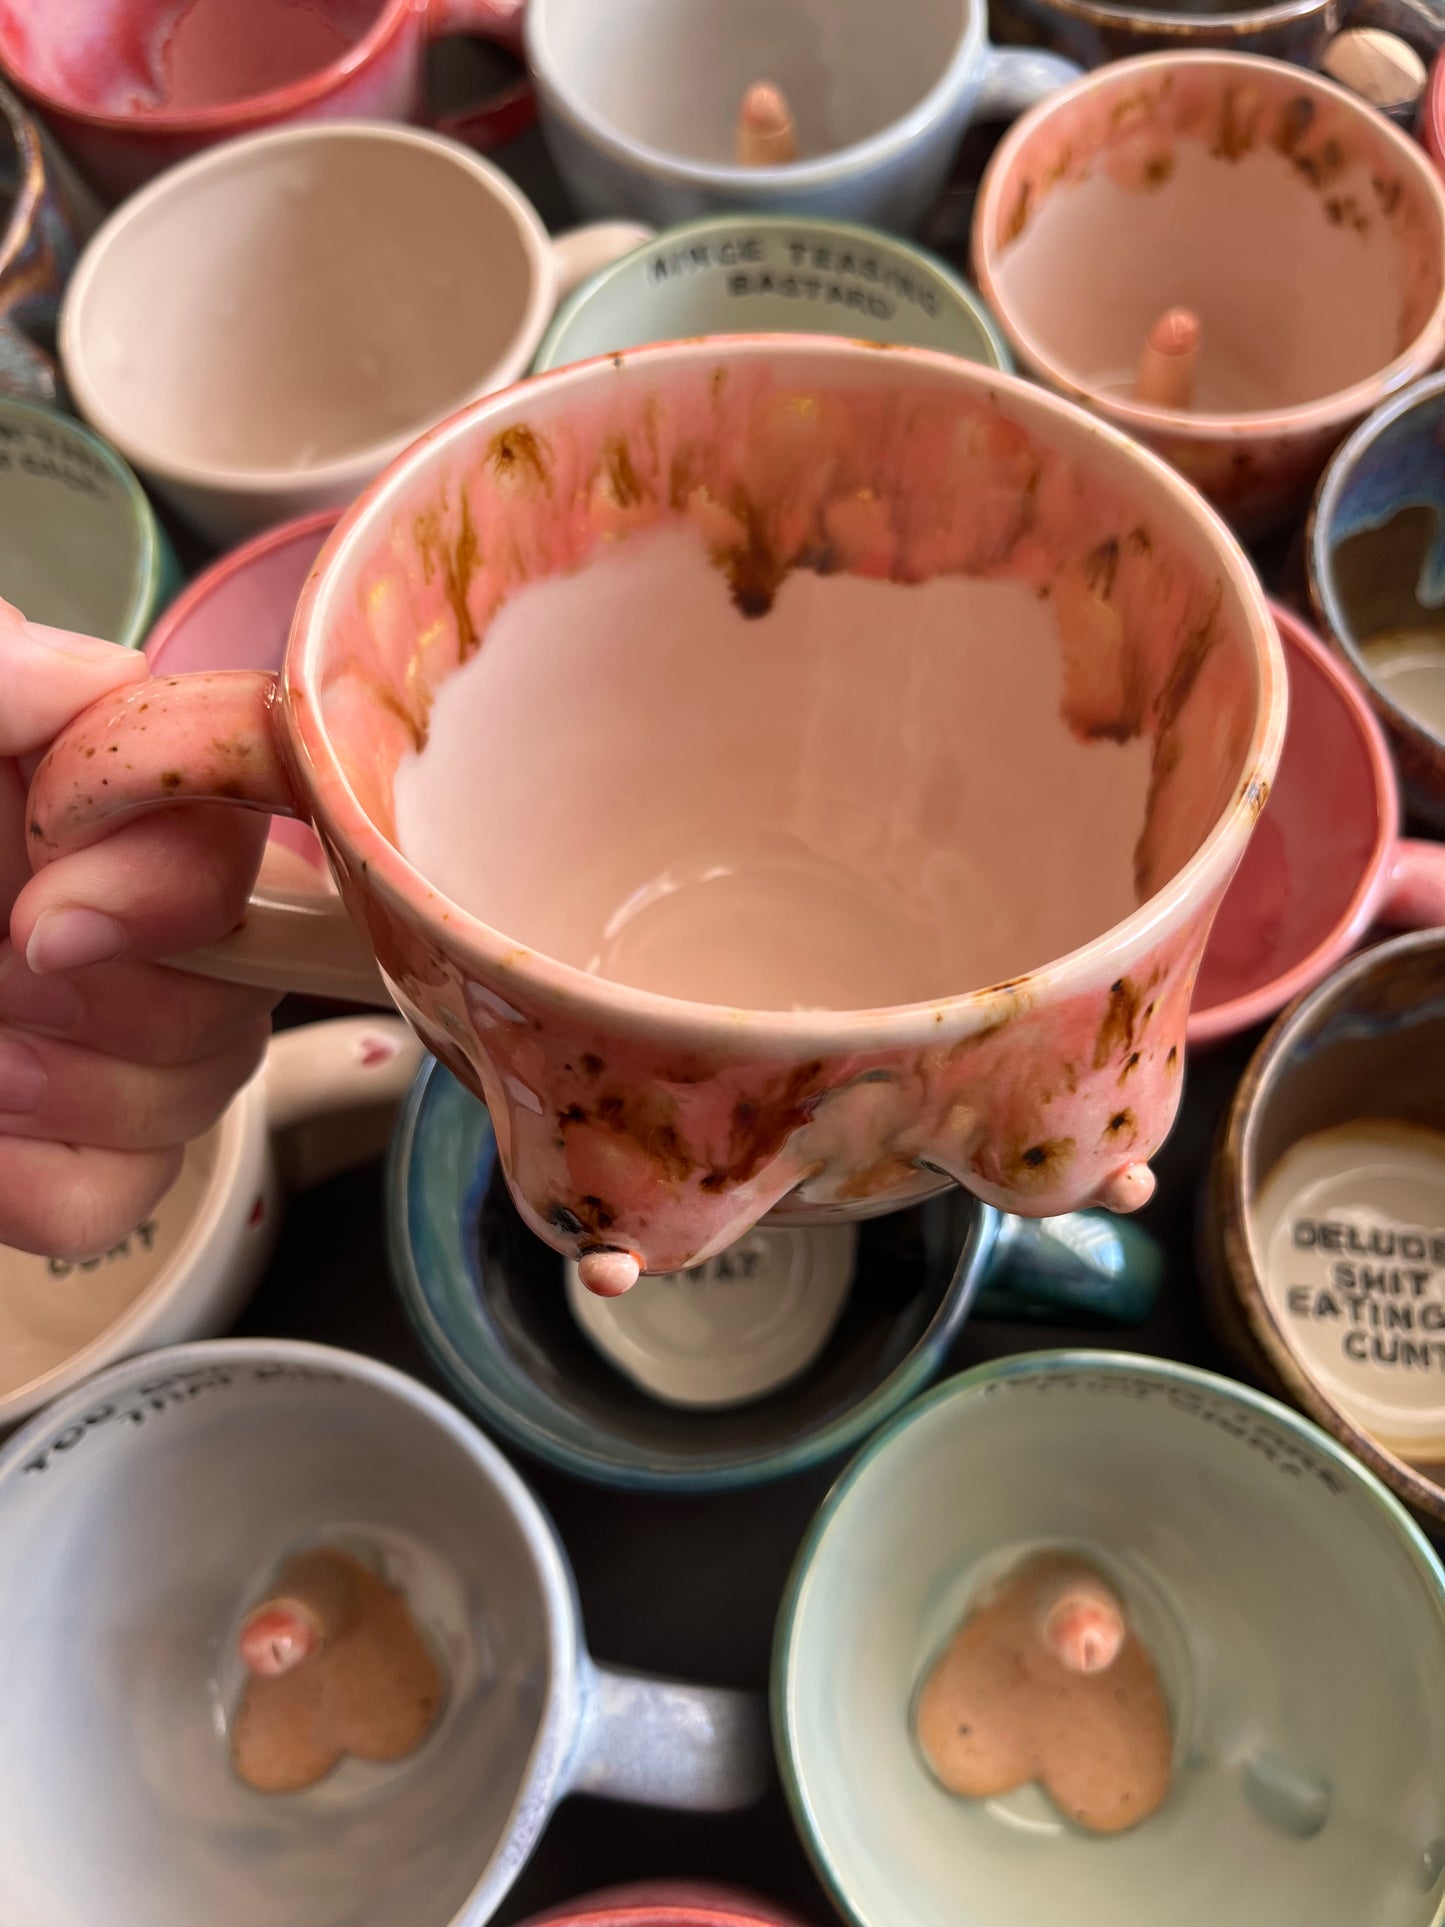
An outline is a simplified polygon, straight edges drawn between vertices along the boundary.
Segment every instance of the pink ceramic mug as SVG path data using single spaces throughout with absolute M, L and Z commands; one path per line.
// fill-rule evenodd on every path
M 701 1262 L 776 1207 L 832 1218 L 888 1209 L 954 1179 L 996 1206 L 1042 1217 L 1095 1201 L 1131 1209 L 1153 1188 L 1147 1164 L 1177 1109 L 1188 1002 L 1209 924 L 1266 796 L 1283 739 L 1286 682 L 1275 628 L 1247 558 L 1195 491 L 1131 440 L 1026 383 L 942 355 L 838 341 L 758 337 L 649 347 L 560 370 L 473 405 L 415 443 L 341 520 L 303 594 L 282 673 L 165 678 L 95 708 L 52 747 L 32 786 L 30 850 L 38 862 L 96 839 L 126 814 L 201 797 L 309 817 L 396 1001 L 438 1057 L 489 1104 L 503 1165 L 524 1217 L 599 1290 Z M 205 967 L 287 983 L 284 932 L 255 913 Z
M 95 187 L 114 202 L 174 163 L 223 139 L 306 118 L 426 120 L 424 68 L 428 44 L 444 36 L 468 34 L 520 46 L 522 0 L 85 0 L 82 6 L 58 0 L 0 0 L 0 66 L 39 109 Z M 433 123 L 483 149 L 509 139 L 532 121 L 534 108 L 529 84 L 511 86 L 474 110 Z
M 280 671 L 293 616 L 306 580 L 338 516 L 325 510 L 274 527 L 231 550 L 199 574 L 153 626 L 143 648 L 155 675 L 172 675 L 243 669 Z M 296 935 L 287 947 L 294 960 L 291 989 L 324 996 L 343 992 L 354 1001 L 387 1002 L 385 989 L 373 966 L 358 957 L 348 929 L 338 932 L 330 910 L 337 897 L 322 847 L 308 823 L 280 815 L 274 819 L 254 894 L 264 916 L 295 921 Z
M 1021 366 L 1160 451 L 1247 532 L 1272 526 L 1298 510 L 1335 445 L 1382 400 L 1432 368 L 1445 352 L 1445 188 L 1417 146 L 1365 103 L 1335 83 L 1286 63 L 1221 51 L 1136 57 L 1092 71 L 1024 115 L 995 151 L 976 200 L 972 242 L 976 280 Z M 1200 324 L 1186 396 L 1156 361 L 1153 384 L 1145 382 L 1144 350 L 1155 325 L 1182 309 Z
M 1324 978 L 1375 925 L 1408 930 L 1445 925 L 1445 844 L 1401 837 L 1398 781 L 1380 725 L 1349 672 L 1297 616 L 1274 605 L 1289 675 L 1290 709 L 1286 742 L 1271 796 L 1213 926 L 1196 985 L 1188 1025 L 1190 1045 L 1211 1043 L 1261 1023 Z

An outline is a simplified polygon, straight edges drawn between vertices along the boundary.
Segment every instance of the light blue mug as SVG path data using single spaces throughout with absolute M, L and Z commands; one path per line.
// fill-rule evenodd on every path
M 818 215 L 908 232 L 922 220 L 942 189 L 960 140 L 971 120 L 1011 118 L 1079 74 L 1073 63 L 1036 49 L 991 47 L 981 0 L 650 0 L 528 0 L 525 36 L 545 140 L 577 207 L 589 215 L 629 215 L 661 227 L 709 212 L 740 209 Z M 751 168 L 734 162 L 735 131 L 743 96 L 758 81 L 780 88 L 795 119 L 800 158 L 786 164 Z
M 1012 366 L 1002 334 L 977 293 L 943 262 L 901 239 L 849 223 L 775 214 L 720 214 L 673 227 L 595 273 L 563 303 L 537 353 L 533 373 L 645 344 L 704 335 L 764 332 L 829 334 L 934 349 L 1005 370 Z

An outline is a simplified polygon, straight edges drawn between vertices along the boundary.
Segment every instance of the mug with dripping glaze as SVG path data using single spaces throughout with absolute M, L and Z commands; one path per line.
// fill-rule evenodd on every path
M 37 863 L 96 840 L 133 812 L 203 797 L 310 819 L 320 833 L 347 909 L 400 1007 L 438 1058 L 487 1103 L 510 1186 L 526 1221 L 602 1291 L 701 1262 L 777 1207 L 832 1221 L 889 1210 L 954 1180 L 998 1208 L 1044 1217 L 1094 1202 L 1131 1210 L 1153 1189 L 1148 1164 L 1177 1109 L 1188 1003 L 1209 925 L 1266 797 L 1283 741 L 1286 681 L 1276 631 L 1251 567 L 1221 521 L 1177 475 L 1108 425 L 1014 378 L 943 355 L 813 339 L 747 338 L 647 347 L 558 371 L 471 407 L 417 442 L 337 525 L 302 596 L 282 672 L 160 678 L 91 709 L 49 750 L 30 792 L 30 850 Z M 256 910 L 200 967 L 271 983 L 290 981 L 285 930 Z
M 1300 510 L 1331 451 L 1373 407 L 1433 367 L 1445 352 L 1445 188 L 1417 145 L 1343 86 L 1282 62 L 1225 52 L 1143 55 L 1093 72 L 1026 115 L 997 148 L 980 187 L 971 231 L 975 276 L 1020 368 L 1088 405 L 1165 456 L 1248 534 L 1271 528 Z M 1180 310 L 1194 316 L 1199 331 L 1191 394 L 1156 391 L 1139 380 L 1145 348 L 1158 324 Z
M 52 405 L 61 393 L 54 352 L 56 319 L 60 296 L 85 238 L 96 218 L 96 210 L 42 131 L 7 86 L 0 84 L 0 393 Z
M 191 154 L 221 141 L 300 120 L 358 117 L 382 120 L 427 120 L 425 73 L 428 46 L 447 36 L 471 34 L 515 49 L 520 41 L 521 0 L 242 0 L 57 0 L 0 0 L 0 67 L 41 112 L 98 191 L 112 203 Z M 435 124 L 483 148 L 508 139 L 531 123 L 535 109 L 526 80 L 504 87 L 495 97 Z

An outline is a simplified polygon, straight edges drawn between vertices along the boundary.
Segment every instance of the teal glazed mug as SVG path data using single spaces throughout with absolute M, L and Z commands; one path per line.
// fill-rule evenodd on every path
M 1067 1921 L 1071 1927 L 1190 1927 L 1217 1920 L 1243 1927 L 1436 1927 L 1445 1900 L 1445 1575 L 1420 1530 L 1374 1476 L 1307 1420 L 1223 1378 L 1164 1361 L 1106 1353 L 1040 1352 L 985 1365 L 934 1388 L 869 1443 L 829 1494 L 803 1542 L 779 1612 L 773 1667 L 774 1738 L 793 1815 L 820 1876 L 852 1927 L 1009 1927 Z M 973 1801 L 950 1794 L 930 1772 L 912 1731 L 915 1694 L 963 1617 L 1012 1566 L 1050 1550 L 1085 1558 L 1107 1582 L 1152 1661 L 1167 1705 L 1173 1757 L 1163 1804 L 1136 1825 L 1103 1839 L 1069 1822 L 1036 1783 Z M 979 1693 L 972 1745 L 1009 1733 L 1005 1717 Z
M 1012 366 L 1002 335 L 977 293 L 940 260 L 894 236 L 841 222 L 776 214 L 719 214 L 674 227 L 597 272 L 565 301 L 537 352 L 533 373 L 636 346 L 703 335 L 746 333 L 829 334 L 936 349 L 1000 369 Z
M 138 648 L 180 585 L 180 570 L 171 545 L 133 471 L 108 443 L 79 422 L 34 403 L 0 396 L 0 594 L 32 620 Z
M 423 1063 L 394 1136 L 387 1180 L 388 1236 L 393 1277 L 412 1325 L 458 1400 L 489 1429 L 540 1460 L 594 1483 L 634 1490 L 713 1490 L 757 1485 L 800 1472 L 852 1449 L 939 1374 L 969 1315 L 1081 1325 L 1132 1326 L 1147 1317 L 1161 1282 L 1164 1257 L 1150 1235 L 1127 1219 L 1092 1210 L 1039 1221 L 1011 1217 L 956 1190 L 863 1224 L 844 1309 L 809 1364 L 765 1396 L 709 1409 L 679 1408 L 636 1388 L 582 1335 L 564 1289 L 564 1261 L 525 1227 L 506 1193 L 488 1111 L 434 1060 Z M 679 1344 L 658 1354 L 661 1372 L 675 1378 L 694 1359 L 715 1385 L 746 1350 L 741 1375 L 765 1366 L 804 1320 L 786 1302 L 792 1278 L 777 1280 L 777 1302 L 742 1331 L 712 1293 L 690 1292 L 684 1331 L 655 1318 Z M 633 1293 L 677 1293 L 692 1281 L 687 1274 L 642 1280 Z M 817 1291 L 818 1278 L 807 1274 L 792 1288 Z

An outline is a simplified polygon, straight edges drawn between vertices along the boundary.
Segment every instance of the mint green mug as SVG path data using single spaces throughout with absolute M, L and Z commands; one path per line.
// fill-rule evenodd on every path
M 943 262 L 895 236 L 843 222 L 781 215 L 732 213 L 698 219 L 670 228 L 592 276 L 563 304 L 537 353 L 533 373 L 641 345 L 715 334 L 801 333 L 845 336 L 894 345 L 928 347 L 1003 370 L 1012 367 L 1005 341 L 980 296 Z
M 1311 1423 L 1242 1385 L 1168 1361 L 1104 1352 L 1041 1352 L 987 1364 L 945 1382 L 898 1414 L 855 1458 L 824 1502 L 803 1543 L 780 1610 L 773 1665 L 773 1732 L 792 1812 L 823 1881 L 852 1927 L 1121 1927 L 1198 1927 L 1203 1921 L 1262 1927 L 1435 1927 L 1445 1916 L 1445 1575 L 1421 1532 L 1377 1479 Z M 955 1798 L 931 1774 L 912 1733 L 915 1692 L 972 1601 L 1015 1560 L 1053 1548 L 1083 1555 L 1107 1575 L 1153 1659 L 1169 1705 L 1174 1742 L 1171 1786 L 1159 1810 L 1130 1830 L 1107 1838 L 1078 1830 L 1033 1783 L 989 1800 Z

